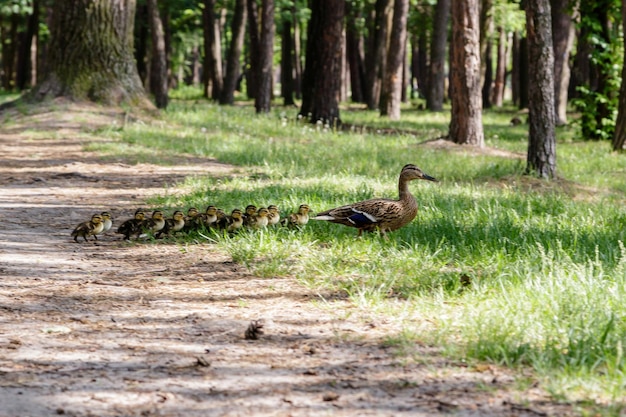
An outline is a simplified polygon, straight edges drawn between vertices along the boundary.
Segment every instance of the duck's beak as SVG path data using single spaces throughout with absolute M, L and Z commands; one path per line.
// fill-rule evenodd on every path
M 426 174 L 423 174 L 423 175 L 422 179 L 434 182 L 438 182 L 438 180 L 437 179 Z

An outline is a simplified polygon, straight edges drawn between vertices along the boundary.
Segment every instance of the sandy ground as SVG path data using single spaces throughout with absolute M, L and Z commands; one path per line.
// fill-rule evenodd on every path
M 128 244 L 110 232 L 96 243 L 76 244 L 69 235 L 74 226 L 97 212 L 109 210 L 118 221 L 127 218 L 151 195 L 174 191 L 185 176 L 201 173 L 219 176 L 230 175 L 232 168 L 214 161 L 194 159 L 172 167 L 107 163 L 82 149 L 89 139 L 84 130 L 124 119 L 121 112 L 88 107 L 69 106 L 27 115 L 0 113 L 9 123 L 0 124 L 0 417 L 87 416 L 445 416 L 576 416 L 573 406 L 552 401 L 540 388 L 516 383 L 514 373 L 490 365 L 469 366 L 444 359 L 435 348 L 416 345 L 411 357 L 399 356 L 383 344 L 384 337 L 399 331 L 392 319 L 369 314 L 339 296 L 327 301 L 292 278 L 258 278 L 207 243 L 182 247 L 174 243 Z M 256 341 L 242 337 L 250 321 L 263 318 L 266 332 Z M 41 129 L 52 132 L 42 138 Z

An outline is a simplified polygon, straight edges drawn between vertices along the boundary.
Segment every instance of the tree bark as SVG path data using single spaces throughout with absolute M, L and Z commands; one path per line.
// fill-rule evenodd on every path
M 493 0 L 481 0 L 480 9 L 480 51 L 481 67 L 480 71 L 481 75 L 482 94 L 483 108 L 491 108 L 490 98 L 491 92 L 491 85 L 493 76 L 492 65 L 492 48 L 491 35 L 493 31 Z
M 259 66 L 257 74 L 258 85 L 258 89 L 255 96 L 255 107 L 257 113 L 266 113 L 270 111 L 271 107 L 273 80 L 273 52 L 275 28 L 274 21 L 274 0 L 262 0 L 260 41 L 259 54 Z
M 529 66 L 530 68 L 528 49 L 528 41 L 527 37 L 523 37 L 520 39 L 519 48 L 518 72 L 519 78 L 519 101 L 518 105 L 520 109 L 528 108 L 529 104 Z
M 137 72 L 137 68 L 133 55 L 133 31 L 135 8 L 135 0 L 110 0 L 106 2 L 90 0 L 68 0 L 55 2 L 53 6 L 53 18 L 51 26 L 49 53 L 47 57 L 47 72 L 45 78 L 31 91 L 31 97 L 36 100 L 64 96 L 77 100 L 88 100 L 115 105 L 122 103 L 153 108 L 146 95 Z
M 568 89 L 570 78 L 569 56 L 573 45 L 574 37 L 574 27 L 570 7 L 570 0 L 551 0 L 554 59 L 555 100 L 556 122 L 557 125 L 562 125 L 567 123 L 567 113 Z
M 221 51 L 221 40 L 219 20 L 216 13 L 216 0 L 204 0 L 203 20 L 205 48 L 204 71 L 204 93 L 205 97 L 218 100 L 221 94 L 223 87 L 223 81 Z
M 626 150 L 626 65 L 623 65 L 621 73 L 622 79 L 620 87 L 618 107 L 618 112 L 615 130 L 612 142 L 612 147 L 614 151 L 622 151 Z M 622 27 L 626 29 L 626 0 L 621 0 L 621 11 Z M 624 40 L 623 44 L 624 52 L 624 56 L 626 56 L 626 30 L 623 33 Z
M 234 13 L 231 27 L 232 35 L 230 46 L 228 53 L 226 73 L 221 97 L 220 98 L 220 104 L 225 104 L 232 105 L 234 102 L 234 95 L 241 70 L 240 58 L 241 56 L 245 34 L 245 26 L 247 14 L 246 0 L 236 0 Z
M 15 73 L 18 38 L 18 31 L 17 31 L 20 21 L 20 15 L 16 13 L 11 14 L 9 19 L 8 30 L 5 27 L 5 25 L 0 24 L 0 38 L 2 42 L 1 54 L 2 62 L 2 86 L 4 90 L 12 90 L 15 86 Z
M 150 90 L 154 97 L 157 108 L 165 109 L 168 104 L 168 80 L 166 51 L 163 26 L 157 3 L 157 0 L 147 0 L 152 45 L 150 79 Z
M 452 108 L 449 137 L 455 143 L 472 145 L 480 147 L 484 146 L 484 136 L 482 122 L 482 106 L 480 64 L 480 52 L 478 0 L 452 0 L 451 6 L 452 24 L 451 89 Z
M 431 111 L 439 112 L 443 110 L 443 106 L 445 94 L 445 70 L 446 52 L 448 28 L 448 23 L 450 12 L 450 0 L 438 0 L 435 11 L 433 33 L 431 43 L 428 90 L 426 95 L 427 101 L 427 108 Z
M 249 47 L 248 51 L 249 59 L 249 67 L 246 71 L 247 89 L 247 94 L 248 98 L 253 99 L 256 97 L 258 86 L 258 76 L 260 61 L 260 42 L 259 25 L 258 8 L 256 0 L 247 0 L 248 18 Z
M 364 82 L 365 78 L 365 69 L 364 65 L 362 37 L 358 32 L 355 22 L 361 17 L 359 12 L 353 6 L 351 1 L 345 1 L 346 27 L 346 51 L 348 66 L 350 72 L 351 92 L 351 98 L 353 102 L 360 103 L 365 102 Z
M 286 106 L 291 106 L 295 104 L 294 99 L 294 90 L 293 82 L 294 78 L 293 73 L 293 65 L 294 61 L 293 57 L 294 43 L 292 29 L 292 16 L 288 15 L 288 19 L 284 19 L 282 23 L 281 64 L 281 93 L 283 100 L 283 104 Z
M 486 48 L 484 58 L 486 62 L 484 75 L 483 77 L 482 94 L 483 108 L 487 109 L 492 107 L 491 99 L 493 78 L 492 46 L 492 42 L 490 38 L 486 42 Z
M 527 0 L 526 23 L 528 44 L 529 62 L 529 140 L 527 164 L 527 172 L 537 175 L 542 178 L 551 179 L 556 177 L 556 153 L 554 91 L 554 61 L 552 45 L 551 13 L 549 0 Z
M 395 0 L 394 4 L 393 19 L 389 46 L 387 56 L 387 60 L 385 80 L 385 94 L 381 108 L 381 115 L 386 115 L 391 120 L 399 120 L 401 113 L 400 107 L 402 95 L 402 82 L 403 78 L 402 73 L 404 64 L 407 32 L 407 20 L 408 16 L 409 0 Z
M 33 40 L 37 33 L 39 21 L 39 0 L 34 0 L 32 4 L 33 12 L 27 17 L 26 26 L 26 30 L 20 34 L 19 50 L 18 50 L 16 74 L 16 86 L 20 91 L 26 89 L 31 83 L 31 71 L 33 67 L 33 63 L 31 59 L 31 52 L 33 44 Z
M 311 18 L 309 22 L 306 51 L 305 67 L 303 77 L 303 99 L 300 114 L 312 123 L 320 121 L 333 127 L 340 125 L 339 102 L 341 87 L 340 83 L 342 70 L 341 65 L 343 52 L 341 46 L 345 8 L 342 2 L 334 0 L 314 0 L 311 5 Z
M 134 54 L 137 66 L 137 70 L 142 83 L 146 88 L 149 87 L 148 53 L 149 37 L 149 17 L 147 4 L 141 4 L 137 6 L 135 22 L 135 38 L 137 41 L 135 45 Z

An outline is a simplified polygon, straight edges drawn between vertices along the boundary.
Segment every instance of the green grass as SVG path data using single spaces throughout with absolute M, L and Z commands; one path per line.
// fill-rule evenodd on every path
M 367 110 L 342 111 L 342 121 L 355 126 L 368 126 L 367 130 L 338 131 L 299 122 L 293 109 L 276 108 L 268 115 L 255 115 L 252 106 L 221 107 L 186 94 L 173 97 L 171 106 L 157 124 L 137 124 L 101 133 L 117 140 L 96 149 L 113 157 L 139 161 L 160 161 L 172 155 L 195 155 L 209 157 L 240 167 L 242 175 L 218 178 L 200 175 L 186 181 L 192 191 L 188 195 L 155 199 L 153 205 L 171 210 L 213 204 L 228 210 L 250 204 L 279 204 L 284 214 L 305 201 L 315 211 L 375 196 L 397 196 L 397 173 L 405 163 L 415 163 L 441 183 L 418 182 L 410 186 L 421 204 L 417 219 L 385 240 L 374 234 L 355 240 L 356 231 L 339 225 L 312 222 L 301 230 L 278 229 L 229 237 L 208 236 L 235 259 L 263 277 L 294 276 L 311 287 L 343 291 L 361 307 L 404 321 L 405 331 L 396 337 L 410 343 L 419 340 L 440 345 L 455 358 L 483 360 L 514 367 L 532 367 L 556 397 L 611 403 L 618 414 L 626 391 L 626 264 L 625 155 L 611 154 L 608 143 L 582 142 L 571 127 L 558 128 L 558 181 L 546 182 L 524 176 L 527 137 L 526 126 L 508 126 L 515 109 L 486 111 L 484 118 L 487 146 L 503 151 L 478 153 L 465 149 L 433 147 L 426 142 L 446 134 L 449 113 L 432 114 L 406 107 L 402 122 L 390 122 Z M 205 239 L 197 234 L 188 239 Z

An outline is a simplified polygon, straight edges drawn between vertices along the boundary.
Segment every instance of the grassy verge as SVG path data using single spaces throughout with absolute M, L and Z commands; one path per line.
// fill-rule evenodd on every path
M 362 307 L 403 320 L 406 330 L 399 337 L 405 341 L 419 340 L 442 345 L 453 357 L 533 368 L 553 395 L 571 400 L 590 400 L 612 405 L 607 414 L 619 413 L 626 388 L 624 347 L 626 343 L 626 209 L 625 156 L 610 153 L 608 144 L 577 141 L 572 127 L 558 129 L 558 181 L 545 182 L 524 176 L 527 126 L 508 126 L 514 109 L 487 112 L 484 119 L 488 149 L 480 152 L 430 141 L 447 132 L 447 113 L 433 114 L 406 108 L 401 123 L 391 123 L 368 111 L 343 111 L 343 121 L 357 127 L 341 132 L 298 122 L 294 109 L 278 109 L 267 115 L 255 115 L 252 107 L 221 107 L 198 100 L 178 97 L 159 123 L 130 125 L 123 129 L 98 132 L 120 140 L 93 148 L 113 157 L 140 161 L 162 159 L 164 155 L 200 155 L 239 166 L 250 175 L 227 178 L 196 177 L 187 180 L 192 192 L 182 197 L 161 197 L 153 204 L 172 210 L 214 204 L 227 210 L 253 203 L 259 206 L 277 203 L 285 214 L 305 201 L 315 211 L 375 196 L 396 197 L 398 170 L 409 161 L 442 181 L 410 185 L 421 205 L 417 219 L 385 240 L 373 235 L 355 240 L 355 231 L 336 224 L 311 223 L 302 230 L 279 229 L 228 237 L 211 237 L 237 261 L 247 265 L 256 273 L 267 277 L 292 275 L 314 287 L 344 291 Z

